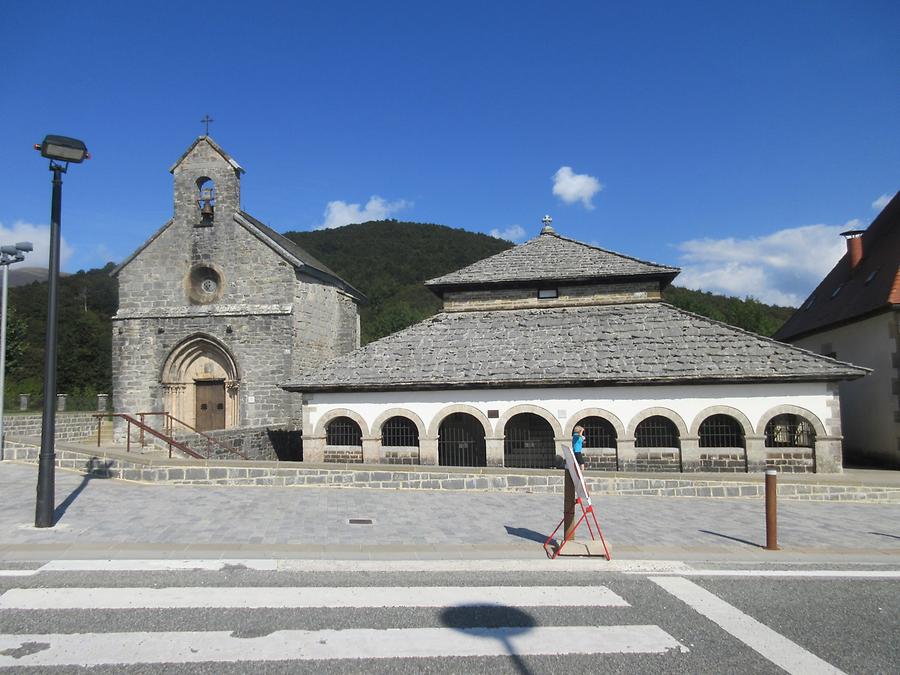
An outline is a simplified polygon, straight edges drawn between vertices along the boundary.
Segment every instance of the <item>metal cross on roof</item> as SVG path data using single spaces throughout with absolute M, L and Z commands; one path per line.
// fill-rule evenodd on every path
M 209 129 L 209 123 L 214 121 L 214 119 L 210 118 L 208 114 L 201 120 L 201 123 L 205 123 L 205 135 L 209 136 L 208 135 Z
M 552 223 L 552 217 L 548 214 L 549 215 L 544 215 L 541 221 L 545 226 L 550 226 Z

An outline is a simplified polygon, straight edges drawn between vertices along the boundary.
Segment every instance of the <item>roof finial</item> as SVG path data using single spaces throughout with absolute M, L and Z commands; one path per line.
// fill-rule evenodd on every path
M 555 232 L 552 226 L 552 217 L 548 214 L 549 215 L 544 215 L 541 221 L 544 224 L 541 230 L 541 234 L 554 234 Z
M 206 114 L 204 118 L 200 122 L 205 124 L 205 135 L 208 136 L 209 128 L 209 123 L 214 121 L 214 119 L 210 118 L 208 114 Z

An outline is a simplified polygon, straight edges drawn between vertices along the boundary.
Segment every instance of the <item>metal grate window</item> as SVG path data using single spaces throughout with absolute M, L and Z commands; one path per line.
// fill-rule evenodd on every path
M 639 423 L 635 431 L 635 447 L 642 448 L 680 448 L 678 430 L 673 422 L 665 417 L 657 415 L 648 418 Z
M 471 466 L 482 467 L 486 466 L 486 449 L 484 428 L 479 420 L 471 415 L 464 413 L 454 413 L 447 416 L 442 422 L 439 429 L 438 448 L 438 461 L 441 466 Z
M 504 465 L 508 467 L 531 468 L 554 468 L 556 461 L 554 434 L 551 425 L 541 417 L 532 413 L 522 413 L 512 417 L 505 426 L 504 456 Z
M 417 427 L 413 421 L 405 417 L 399 416 L 395 416 L 387 420 L 382 426 L 382 445 L 389 447 L 417 447 L 419 444 L 419 436 Z
M 745 448 L 743 431 L 738 421 L 729 415 L 717 414 L 706 418 L 699 426 L 699 447 L 704 448 Z
M 616 431 L 611 422 L 600 417 L 594 416 L 586 417 L 577 422 L 576 426 L 583 426 L 585 439 L 583 448 L 617 448 L 617 436 Z
M 353 420 L 348 417 L 337 417 L 328 424 L 326 430 L 326 444 L 332 446 L 362 446 L 361 430 L 358 424 Z
M 798 415 L 790 414 L 782 414 L 775 417 L 767 423 L 765 430 L 765 447 L 801 447 L 814 448 L 816 439 L 815 432 L 810 422 Z

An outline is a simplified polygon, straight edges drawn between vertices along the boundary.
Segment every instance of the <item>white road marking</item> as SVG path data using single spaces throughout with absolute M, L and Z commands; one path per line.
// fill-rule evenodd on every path
M 479 571 L 491 572 L 532 571 L 538 572 L 553 571 L 616 572 L 633 575 L 666 574 L 681 576 L 750 576 L 767 577 L 900 578 L 900 570 L 816 570 L 694 569 L 684 561 L 650 560 L 558 559 L 554 560 L 539 559 L 431 560 L 324 560 L 302 559 L 252 559 L 181 559 L 57 560 L 48 562 L 37 570 L 0 570 L 0 576 L 27 576 L 40 572 L 122 572 L 185 571 L 220 571 L 228 567 L 242 567 L 255 571 L 312 572 L 454 572 Z
M 384 658 L 432 658 L 454 656 L 483 656 L 559 654 L 660 653 L 689 650 L 656 625 L 632 625 L 627 626 L 576 626 L 519 628 L 415 628 L 411 629 L 285 630 L 258 637 L 240 638 L 227 631 L 0 635 L 0 666 L 41 666 L 166 663 L 355 659 Z
M 10 589 L 0 597 L 0 609 L 117 609 L 154 608 L 288 608 L 339 607 L 362 608 L 395 607 L 449 607 L 467 605 L 501 605 L 521 607 L 554 606 L 601 606 L 624 607 L 630 606 L 625 600 L 604 586 L 470 587 L 210 587 L 56 588 Z
M 734 607 L 717 596 L 687 579 L 676 577 L 647 577 L 652 581 L 676 597 L 775 664 L 790 673 L 809 675 L 843 674 L 843 672 L 772 629 Z
M 671 573 L 676 576 L 702 576 L 706 577 L 725 576 L 756 577 L 805 578 L 813 578 L 870 579 L 885 578 L 889 579 L 900 578 L 900 570 L 690 570 Z
M 691 569 L 681 561 L 606 560 L 598 558 L 570 558 L 553 560 L 536 558 L 530 559 L 436 560 L 325 560 L 303 559 L 216 559 L 174 560 L 159 559 L 107 560 L 57 560 L 46 563 L 39 570 L 43 572 L 127 571 L 172 571 L 193 570 L 216 571 L 228 566 L 244 566 L 251 570 L 303 572 L 456 572 L 479 571 L 495 572 L 523 571 L 562 571 L 656 573 L 677 573 Z
M 201 559 L 193 560 L 137 559 L 131 560 L 123 559 L 121 560 L 58 560 L 49 562 L 41 567 L 39 571 L 63 571 L 67 572 L 96 571 L 179 571 L 188 570 L 219 571 L 228 566 L 235 566 L 244 567 L 256 571 L 276 571 L 278 561 L 273 559 Z
M 37 574 L 39 570 L 17 569 L 12 570 L 0 570 L 0 577 L 20 577 L 31 576 Z

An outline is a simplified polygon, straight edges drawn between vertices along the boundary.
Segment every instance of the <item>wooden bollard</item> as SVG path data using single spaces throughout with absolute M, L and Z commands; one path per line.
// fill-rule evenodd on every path
M 777 490 L 776 486 L 777 472 L 775 469 L 766 469 L 765 474 L 765 500 L 766 522 L 766 550 L 779 550 L 777 542 Z

